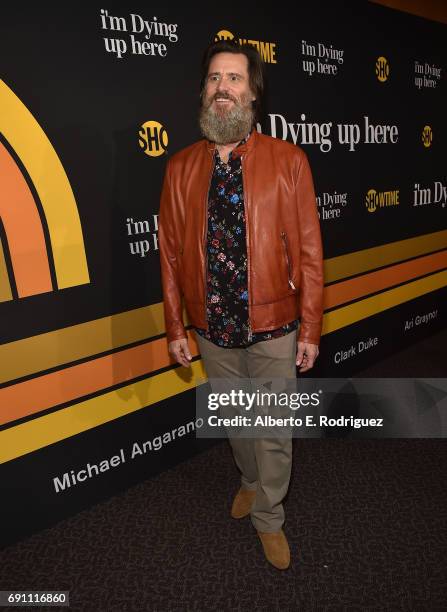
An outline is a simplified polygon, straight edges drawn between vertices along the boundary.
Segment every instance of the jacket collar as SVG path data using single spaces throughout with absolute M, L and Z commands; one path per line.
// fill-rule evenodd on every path
M 245 154 L 249 152 L 253 149 L 256 144 L 258 138 L 258 134 L 257 130 L 253 126 L 250 136 L 246 142 L 237 146 L 232 152 L 237 156 Z M 213 142 L 206 140 L 205 139 L 205 143 L 209 153 L 213 155 L 217 145 Z

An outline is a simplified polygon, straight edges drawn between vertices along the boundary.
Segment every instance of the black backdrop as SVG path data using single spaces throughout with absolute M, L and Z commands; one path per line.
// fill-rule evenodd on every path
M 384 285 L 357 293 L 339 303 L 328 301 L 321 355 L 313 376 L 349 376 L 378 358 L 445 325 L 446 217 L 447 203 L 435 200 L 435 185 L 447 187 L 445 167 L 446 137 L 445 26 L 365 2 L 322 2 L 270 5 L 267 12 L 244 3 L 233 10 L 214 5 L 178 6 L 155 2 L 151 6 L 122 4 L 111 8 L 74 6 L 64 10 L 39 6 L 4 9 L 0 27 L 1 80 L 26 107 L 50 141 L 68 177 L 78 210 L 90 282 L 58 289 L 49 247 L 54 290 L 23 297 L 17 293 L 6 225 L 0 229 L 12 297 L 0 303 L 3 364 L 16 360 L 15 375 L 3 375 L 3 390 L 9 389 L 8 401 L 23 382 L 139 344 L 163 339 L 163 327 L 127 342 L 113 341 L 121 335 L 115 316 L 162 302 L 156 232 L 160 189 L 167 157 L 199 138 L 197 119 L 200 58 L 205 47 L 221 31 L 259 43 L 272 54 L 266 64 L 269 85 L 265 116 L 258 130 L 293 142 L 293 132 L 309 157 L 317 193 L 329 284 L 360 278 L 369 271 L 418 260 L 435 252 L 439 255 L 435 268 L 429 262 L 415 277 L 402 276 L 398 267 Z M 138 461 L 129 462 L 56 495 L 52 478 L 113 455 L 143 432 L 147 440 L 194 417 L 194 388 L 151 404 L 151 410 L 139 409 L 103 421 L 85 429 L 21 447 L 22 426 L 88 399 L 170 371 L 172 365 L 162 364 L 143 374 L 117 379 L 99 389 L 63 401 L 49 402 L 44 410 L 32 413 L 32 407 L 3 422 L 0 436 L 2 484 L 5 544 L 179 462 L 203 446 L 191 434 Z M 110 316 L 111 346 L 87 353 L 20 372 L 18 342 Z M 32 190 L 35 178 L 27 173 L 6 128 L 13 119 L 0 104 L 0 139 L 20 168 Z M 142 146 L 149 131 L 141 126 L 151 121 L 160 123 L 169 141 L 160 156 Z M 394 127 L 394 143 L 366 143 L 365 123 Z M 398 192 L 398 205 L 367 209 L 367 194 L 372 189 L 379 193 Z M 343 361 L 335 356 L 352 345 L 377 337 L 374 348 Z M 338 125 L 359 133 L 359 142 L 351 147 L 340 142 Z M 154 56 L 132 53 L 132 33 L 137 43 L 157 43 Z M 415 184 L 431 189 L 431 203 L 414 206 Z M 307 73 L 302 67 L 329 63 L 337 74 Z M 151 37 L 131 30 L 133 13 L 137 26 L 144 19 L 151 23 Z M 148 222 L 143 233 L 129 235 L 128 220 Z M 375 67 L 380 57 L 386 58 L 387 80 L 379 80 Z M 314 134 L 332 123 L 326 146 L 321 146 Z M 358 314 L 371 294 L 381 296 L 378 306 Z M 403 249 L 404 240 L 421 237 L 424 247 Z M 337 259 L 346 254 L 348 263 L 338 276 L 333 274 Z M 377 248 L 392 244 L 387 262 L 381 261 Z M 424 125 L 431 128 L 432 142 L 427 148 L 422 140 Z M 303 124 L 316 124 L 313 138 L 306 138 Z M 408 326 L 405 322 L 434 312 L 425 322 Z M 331 323 L 346 306 L 346 314 L 337 328 Z M 123 44 L 128 49 L 119 58 L 111 49 Z M 398 298 L 388 292 L 394 287 L 405 288 Z M 331 207 L 326 200 L 337 195 L 340 201 Z M 425 75 L 414 72 L 417 61 Z M 415 278 L 426 283 L 414 289 Z M 43 221 L 48 246 L 50 232 Z M 370 260 L 366 268 L 356 264 Z

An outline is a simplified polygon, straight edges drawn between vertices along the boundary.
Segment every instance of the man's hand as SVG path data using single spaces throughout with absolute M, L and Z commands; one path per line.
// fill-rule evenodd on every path
M 319 351 L 318 345 L 305 342 L 297 341 L 297 352 L 296 365 L 299 366 L 299 372 L 304 372 L 310 370 L 314 365 L 315 361 L 318 357 Z
M 178 340 L 175 340 L 169 343 L 168 348 L 170 354 L 175 360 L 177 362 L 183 366 L 190 367 L 190 362 L 192 358 L 189 348 L 187 338 L 183 338 Z

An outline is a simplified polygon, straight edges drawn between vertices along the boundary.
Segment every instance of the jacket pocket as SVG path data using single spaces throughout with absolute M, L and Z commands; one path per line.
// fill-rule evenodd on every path
M 281 235 L 285 257 L 286 264 L 287 268 L 288 282 L 289 286 L 292 290 L 297 291 L 292 279 L 292 267 L 290 258 L 289 253 L 287 237 L 286 233 L 282 230 Z

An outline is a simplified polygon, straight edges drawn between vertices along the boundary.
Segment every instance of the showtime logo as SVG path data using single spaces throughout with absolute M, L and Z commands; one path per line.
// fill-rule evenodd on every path
M 276 43 L 270 42 L 266 42 L 250 39 L 239 38 L 237 42 L 241 45 L 244 44 L 248 44 L 254 46 L 258 51 L 263 61 L 266 63 L 276 64 L 277 62 L 275 55 L 276 55 Z M 234 40 L 235 36 L 231 32 L 227 30 L 220 30 L 215 37 L 215 41 L 226 40 Z
M 375 212 L 379 208 L 383 208 L 395 206 L 399 205 L 399 190 L 379 192 L 371 188 L 366 195 L 365 202 L 367 210 L 371 213 Z

